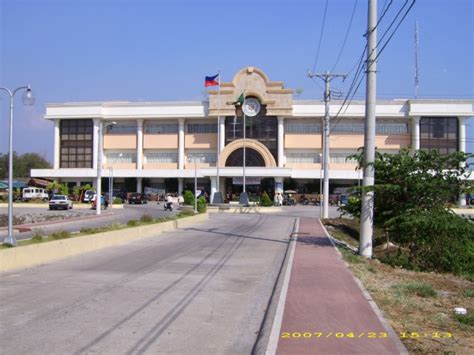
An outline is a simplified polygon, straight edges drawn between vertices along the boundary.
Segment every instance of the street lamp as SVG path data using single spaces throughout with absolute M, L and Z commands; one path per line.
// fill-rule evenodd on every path
M 96 200 L 96 215 L 100 215 L 101 213 L 101 183 L 102 175 L 101 177 L 102 167 L 103 144 L 103 139 L 102 134 L 103 136 L 102 127 L 102 122 L 99 122 L 98 142 L 98 146 L 97 169 L 97 177 Z M 116 125 L 116 121 L 105 124 L 105 127 Z
M 191 157 L 188 157 L 188 162 L 194 161 L 195 178 L 194 185 L 194 197 L 195 201 L 194 206 L 194 212 L 196 215 L 197 211 L 197 161 L 204 161 L 204 156 L 201 156 L 195 155 L 192 160 Z
M 9 190 L 8 197 L 8 234 L 4 241 L 4 244 L 10 244 L 16 246 L 17 244 L 16 240 L 13 234 L 13 122 L 14 102 L 14 98 L 15 94 L 21 90 L 25 90 L 22 96 L 22 101 L 24 105 L 34 105 L 35 99 L 33 95 L 29 83 L 27 86 L 23 86 L 16 88 L 13 92 L 7 88 L 3 87 L 0 87 L 0 90 L 4 91 L 8 93 L 10 97 L 10 111 L 9 134 L 9 160 L 8 183 Z

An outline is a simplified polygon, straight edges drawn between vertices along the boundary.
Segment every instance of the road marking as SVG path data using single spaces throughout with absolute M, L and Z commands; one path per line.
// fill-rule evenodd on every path
M 292 233 L 292 235 L 295 235 L 294 239 L 290 240 L 291 246 L 287 269 L 286 270 L 280 295 L 274 319 L 266 351 L 265 352 L 266 355 L 272 355 L 276 353 L 277 348 L 279 340 L 284 311 L 289 284 L 290 277 L 294 258 L 296 242 L 297 242 L 297 233 Z M 295 230 L 298 231 L 299 229 L 299 223 L 300 219 L 298 217 Z

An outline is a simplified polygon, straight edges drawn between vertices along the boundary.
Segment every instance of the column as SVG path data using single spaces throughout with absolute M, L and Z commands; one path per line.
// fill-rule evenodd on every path
M 137 187 L 136 192 L 138 193 L 142 193 L 142 180 L 144 179 L 140 178 L 137 178 Z
M 465 123 L 466 117 L 458 117 L 459 131 L 458 141 L 459 143 L 459 151 L 462 152 L 466 152 L 466 128 Z
M 219 150 L 221 153 L 225 146 L 225 117 L 220 117 L 219 126 L 220 124 L 220 145 Z
M 137 168 L 138 170 L 142 170 L 143 166 L 143 119 L 139 119 L 138 121 L 137 119 L 137 156 L 136 160 L 137 164 Z
M 182 195 L 183 194 L 184 184 L 184 178 L 178 178 L 178 195 Z
M 283 167 L 284 165 L 284 117 L 278 117 L 278 167 Z
M 214 201 L 214 195 L 217 191 L 217 177 L 213 176 L 211 176 L 210 179 L 211 184 L 210 199 L 209 201 Z
M 282 194 L 284 190 L 283 187 L 283 181 L 284 181 L 283 177 L 276 177 L 274 178 L 275 182 L 275 193 L 280 193 Z
M 458 117 L 458 147 L 460 152 L 466 152 L 466 133 L 465 122 L 466 118 L 464 117 Z M 462 193 L 459 197 L 459 198 L 458 202 L 460 206 L 466 206 L 466 198 L 464 193 Z M 461 164 L 463 168 L 465 164 Z
M 93 169 L 97 169 L 98 156 L 99 152 L 99 129 L 100 119 L 96 118 L 93 121 Z
M 412 152 L 416 151 L 420 149 L 420 117 L 412 117 L 411 134 L 411 140 Z
M 184 141 L 185 141 L 184 137 L 184 133 L 185 119 L 180 117 L 179 122 L 178 144 L 178 149 L 179 153 L 178 158 L 178 169 L 182 170 L 183 168 L 184 170 Z
M 54 169 L 59 169 L 60 167 L 60 120 L 55 118 L 54 123 Z

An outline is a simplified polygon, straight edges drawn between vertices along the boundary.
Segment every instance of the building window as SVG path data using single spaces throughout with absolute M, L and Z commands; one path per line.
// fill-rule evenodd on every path
M 286 163 L 305 164 L 316 164 L 320 163 L 320 158 L 319 153 L 311 153 L 296 152 L 292 153 L 287 153 L 286 156 Z
M 408 134 L 408 125 L 405 123 L 376 123 L 376 134 L 382 135 L 393 134 Z M 338 123 L 333 127 L 331 127 L 332 132 L 345 133 L 357 133 L 364 134 L 364 123 Z
M 174 152 L 157 152 L 153 153 L 146 153 L 145 155 L 146 163 L 149 164 L 172 163 L 177 163 L 178 161 L 178 153 Z
M 266 146 L 276 160 L 277 160 L 277 129 L 278 122 L 276 117 L 270 116 L 264 116 L 261 110 L 260 114 L 254 117 L 246 117 L 245 123 L 246 127 L 246 138 L 258 140 L 261 143 Z M 226 145 L 235 140 L 243 138 L 243 117 L 226 117 L 225 124 L 225 139 Z
M 217 133 L 217 123 L 194 123 L 192 124 L 188 124 L 186 125 L 188 134 L 196 134 Z
M 106 154 L 105 152 L 106 159 L 108 164 L 132 164 L 136 163 L 136 154 L 132 153 L 107 152 Z
M 441 154 L 449 154 L 458 151 L 458 121 L 456 117 L 425 117 L 420 119 L 420 149 L 428 151 L 432 150 L 436 150 Z
M 340 164 L 347 163 L 357 163 L 357 160 L 353 159 L 346 159 L 350 156 L 355 154 L 357 152 L 349 153 L 351 152 L 347 152 L 343 153 L 330 153 L 330 157 L 329 162 L 332 163 Z
M 286 133 L 294 133 L 303 134 L 320 133 L 321 131 L 321 126 L 320 124 L 310 123 L 288 123 L 286 126 Z
M 190 163 L 193 164 L 195 158 L 197 163 L 201 163 L 216 164 L 217 160 L 217 153 L 213 152 L 207 152 L 203 153 L 199 152 L 194 152 L 196 153 L 187 153 L 187 157 Z
M 90 119 L 86 120 L 61 120 L 60 125 L 60 164 L 61 168 L 92 168 L 93 144 L 93 121 Z
M 150 124 L 145 124 L 145 133 L 148 134 L 173 134 L 178 133 L 179 129 L 179 125 L 176 123 L 148 123 Z
M 119 123 L 114 125 L 110 125 L 106 127 L 106 134 L 115 134 L 119 135 L 130 134 L 136 134 L 137 132 L 137 124 L 135 123 Z
M 378 123 L 380 124 L 376 124 L 376 134 L 383 134 L 381 135 L 390 134 L 408 134 L 408 125 L 405 123 Z

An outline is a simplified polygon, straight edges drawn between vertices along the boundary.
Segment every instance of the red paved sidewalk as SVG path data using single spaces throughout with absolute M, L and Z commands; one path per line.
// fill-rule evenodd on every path
M 341 258 L 326 235 L 318 219 L 300 218 L 299 234 L 294 257 L 277 350 L 277 354 L 398 354 L 404 349 L 396 347 L 397 339 L 391 338 Z

